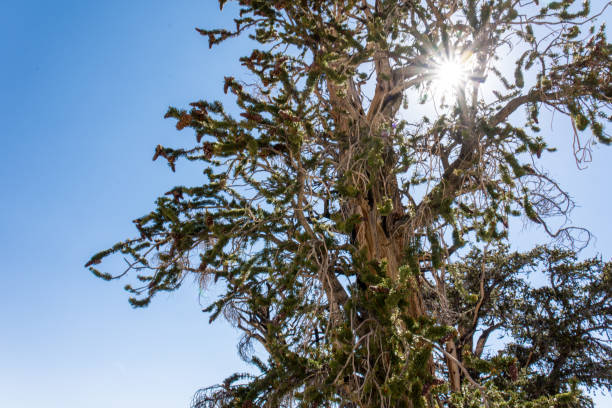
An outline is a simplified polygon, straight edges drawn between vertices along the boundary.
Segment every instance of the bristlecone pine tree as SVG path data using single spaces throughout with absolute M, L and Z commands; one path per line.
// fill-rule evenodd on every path
M 177 129 L 192 128 L 197 142 L 190 150 L 157 146 L 153 159 L 165 159 L 174 171 L 181 158 L 200 163 L 207 178 L 205 185 L 176 187 L 157 200 L 157 209 L 134 221 L 140 235 L 93 256 L 87 265 L 99 277 L 113 280 L 134 270 L 141 284 L 127 287 L 133 307 L 146 306 L 157 292 L 177 289 L 192 274 L 204 285 L 213 279 L 222 295 L 205 309 L 211 321 L 222 315 L 243 333 L 238 353 L 255 366 L 251 373 L 237 374 L 194 395 L 193 407 L 561 407 L 593 405 L 584 390 L 610 390 L 612 383 L 612 265 L 597 258 L 580 261 L 575 254 L 584 230 L 553 226 L 573 208 L 570 197 L 544 170 L 539 158 L 554 150 L 552 140 L 539 134 L 540 111 L 557 111 L 555 118 L 572 124 L 554 142 L 573 143 L 576 161 L 587 159 L 593 143 L 611 143 L 604 125 L 611 120 L 611 51 L 601 20 L 609 3 L 567 0 L 239 0 L 225 5 L 237 14 L 231 29 L 197 29 L 213 46 L 237 36 L 249 36 L 256 49 L 239 61 L 250 73 L 244 79 L 225 77 L 224 92 L 235 95 L 236 105 L 229 114 L 219 102 L 197 101 L 187 110 L 170 108 L 166 116 L 177 120 Z M 523 217 L 555 238 L 549 246 L 513 254 L 508 246 L 509 218 Z M 131 257 L 129 268 L 117 277 L 98 270 L 96 265 L 113 253 Z

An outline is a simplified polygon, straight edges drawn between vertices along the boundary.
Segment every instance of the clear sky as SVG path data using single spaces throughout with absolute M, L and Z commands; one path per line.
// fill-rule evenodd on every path
M 199 306 L 197 286 L 188 284 L 177 293 L 158 296 L 147 309 L 131 310 L 121 282 L 109 284 L 93 277 L 82 266 L 93 253 L 135 233 L 130 221 L 151 209 L 155 198 L 175 184 L 196 184 L 203 178 L 196 169 L 180 165 L 174 175 L 162 161 L 150 162 L 156 144 L 174 145 L 192 142 L 190 132 L 177 133 L 171 121 L 161 119 L 168 105 L 184 106 L 192 100 L 221 98 L 223 77 L 238 70 L 237 58 L 246 45 L 235 41 L 212 51 L 194 28 L 229 23 L 230 13 L 219 14 L 216 0 L 143 1 L 21 0 L 0 2 L 0 136 L 2 143 L 0 176 L 0 408 L 68 408 L 187 407 L 193 393 L 201 386 L 211 385 L 244 366 L 235 353 L 238 334 L 224 323 L 209 325 Z M 610 178 L 612 171 L 612 148 L 596 148 L 592 165 L 586 170 L 578 172 L 569 153 L 571 141 L 567 122 L 559 121 L 550 133 L 562 150 L 548 159 L 554 176 L 561 180 L 579 204 L 573 216 L 574 223 L 590 228 L 599 240 L 586 252 L 602 252 L 606 260 L 612 256 L 612 228 Z M 534 229 L 514 234 L 520 246 L 542 239 Z M 600 397 L 598 407 L 612 406 L 612 399 Z

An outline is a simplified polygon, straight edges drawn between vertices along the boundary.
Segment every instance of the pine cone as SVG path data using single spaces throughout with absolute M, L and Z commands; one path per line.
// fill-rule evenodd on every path
M 205 142 L 203 145 L 203 149 L 204 155 L 207 160 L 210 160 L 212 157 L 214 152 L 214 148 L 212 143 L 210 142 Z

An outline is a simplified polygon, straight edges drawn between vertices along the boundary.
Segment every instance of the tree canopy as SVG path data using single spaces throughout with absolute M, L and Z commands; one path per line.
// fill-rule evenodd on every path
M 176 289 L 192 274 L 205 287 L 214 281 L 223 294 L 205 309 L 211 321 L 223 316 L 243 332 L 238 353 L 254 365 L 254 373 L 237 374 L 196 394 L 193 407 L 506 407 L 590 406 L 582 388 L 612 389 L 611 311 L 612 265 L 598 258 L 579 260 L 576 253 L 589 237 L 588 231 L 562 223 L 574 206 L 570 196 L 546 171 L 541 162 L 558 141 L 540 132 L 539 121 L 548 110 L 569 117 L 572 126 L 563 139 L 573 143 L 576 161 L 587 161 L 592 144 L 612 142 L 605 126 L 611 119 L 611 50 L 600 18 L 610 3 L 591 6 L 590 1 L 486 0 L 220 0 L 235 16 L 235 28 L 197 29 L 213 47 L 235 37 L 249 36 L 253 51 L 239 60 L 248 72 L 244 79 L 225 76 L 223 90 L 236 98 L 230 113 L 219 101 L 198 100 L 187 109 L 170 108 L 165 116 L 176 120 L 177 130 L 192 128 L 196 144 L 187 149 L 157 146 L 152 160 L 164 159 L 173 171 L 182 159 L 200 164 L 208 182 L 195 186 L 177 186 L 159 198 L 153 211 L 133 221 L 140 235 L 93 256 L 87 265 L 96 276 L 110 280 L 135 273 L 138 282 L 126 285 L 133 307 L 146 306 L 157 293 Z M 521 254 L 510 251 L 507 232 L 514 216 L 540 226 L 556 241 Z M 123 253 L 130 267 L 114 276 L 97 269 L 104 257 Z

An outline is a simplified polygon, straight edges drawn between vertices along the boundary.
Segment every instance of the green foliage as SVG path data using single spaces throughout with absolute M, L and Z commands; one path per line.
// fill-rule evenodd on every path
M 606 337 L 610 330 L 612 263 L 604 263 L 598 257 L 578 262 L 575 252 L 554 248 L 538 247 L 526 253 L 510 253 L 505 245 L 486 252 L 476 248 L 460 261 L 449 266 L 452 272 L 451 309 L 460 313 L 456 324 L 460 333 L 465 333 L 457 343 L 457 348 L 466 353 L 466 366 L 485 377 L 499 390 L 511 390 L 520 383 L 520 392 L 526 400 L 536 400 L 569 392 L 574 388 L 573 384 L 610 389 L 612 385 L 612 348 Z M 510 338 L 505 347 L 496 354 L 486 355 L 483 348 L 472 349 L 472 343 L 483 344 L 494 330 L 504 334 Z M 474 329 L 474 320 L 481 320 L 479 336 Z M 531 286 L 534 280 L 547 282 L 541 286 Z M 471 294 L 476 294 L 478 301 L 476 309 Z
M 236 36 L 250 36 L 254 50 L 239 60 L 249 76 L 248 83 L 228 75 L 222 90 L 236 101 L 229 111 L 220 102 L 196 101 L 187 109 L 169 108 L 165 117 L 175 119 L 177 130 L 192 129 L 196 140 L 192 148 L 156 147 L 152 160 L 164 159 L 173 171 L 185 160 L 201 165 L 205 181 L 194 187 L 177 186 L 158 199 L 154 210 L 133 222 L 140 235 L 93 256 L 86 266 L 98 277 L 108 280 L 135 274 L 136 283 L 126 285 L 132 307 L 146 307 L 158 292 L 177 290 L 188 276 L 195 276 L 202 288 L 219 283 L 220 297 L 204 308 L 211 321 L 224 317 L 243 333 L 238 352 L 257 372 L 231 376 L 220 385 L 201 390 L 194 398 L 193 407 L 483 407 L 544 407 L 589 406 L 581 388 L 611 389 L 610 306 L 611 266 L 598 258 L 579 261 L 575 252 L 542 246 L 526 253 L 511 253 L 506 245 L 510 216 L 523 216 L 569 246 L 576 244 L 570 227 L 554 230 L 549 219 L 567 216 L 573 205 L 567 193 L 541 169 L 538 161 L 557 141 L 538 134 L 542 107 L 554 108 L 572 120 L 575 141 L 611 143 L 605 125 L 610 119 L 611 48 L 603 27 L 581 32 L 585 18 L 592 15 L 589 4 L 566 0 L 541 5 L 541 10 L 506 0 L 348 1 L 238 0 L 234 29 L 198 29 L 212 47 Z M 428 104 L 439 99 L 435 93 L 441 64 L 450 59 L 466 64 L 465 76 L 427 118 L 413 114 L 409 100 Z M 125 255 L 128 269 L 116 276 L 98 270 L 98 264 L 111 255 Z M 501 64 L 510 43 L 523 53 L 514 61 L 514 79 L 503 76 Z M 507 339 L 497 353 L 486 351 L 495 332 Z M 482 82 L 492 82 L 495 89 L 485 103 Z M 545 277 L 548 283 L 535 287 L 529 283 L 534 276 Z M 264 356 L 255 356 L 253 343 L 263 346 Z

